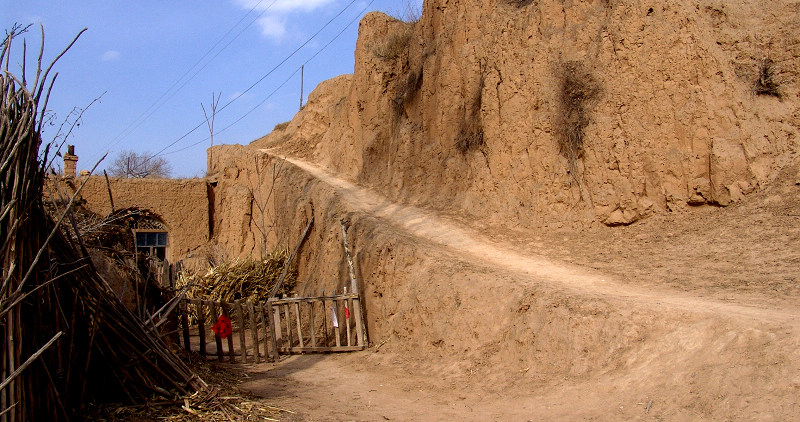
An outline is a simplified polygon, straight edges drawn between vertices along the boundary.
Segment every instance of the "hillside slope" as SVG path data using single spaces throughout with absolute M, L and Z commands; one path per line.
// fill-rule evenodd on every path
M 298 294 L 305 295 L 341 288 L 349 283 L 341 248 L 340 218 L 348 222 L 358 279 L 363 281 L 367 321 L 372 344 L 381 347 L 353 357 L 293 360 L 255 376 L 246 387 L 288 408 L 301 409 L 309 420 L 371 419 L 460 420 L 574 420 L 582 418 L 608 420 L 721 420 L 729 419 L 790 420 L 797 415 L 800 384 L 800 295 L 794 270 L 800 262 L 800 230 L 796 216 L 786 215 L 784 207 L 800 200 L 800 188 L 793 184 L 782 206 L 739 210 L 732 208 L 692 219 L 692 225 L 668 224 L 671 232 L 656 231 L 664 221 L 648 220 L 633 228 L 635 236 L 612 239 L 604 230 L 582 231 L 573 245 L 570 232 L 546 231 L 508 232 L 466 221 L 460 221 L 417 207 L 399 204 L 371 190 L 349 182 L 304 160 L 271 158 L 282 170 L 281 182 L 275 185 L 277 226 L 291 228 L 285 233 L 291 244 L 313 212 L 315 225 L 299 259 Z M 580 254 L 586 245 L 628 252 L 609 259 L 600 270 L 591 269 L 595 253 Z M 784 220 L 795 223 L 782 227 L 782 246 L 757 236 L 760 226 Z M 714 221 L 751 223 L 753 227 L 738 234 L 752 242 L 742 245 Z M 255 152 L 242 148 L 219 168 L 225 172 L 239 171 L 239 182 L 248 171 L 233 166 Z M 695 263 L 695 246 L 701 252 L 706 238 L 714 238 L 714 258 Z M 680 241 L 687 249 L 658 254 L 662 235 Z M 546 257 L 553 248 L 570 255 L 572 263 Z M 672 269 L 676 277 L 660 280 L 660 268 Z M 657 270 L 643 277 L 642 261 Z M 780 256 L 758 255 L 772 250 Z M 740 257 L 757 255 L 745 263 Z M 258 156 L 266 160 L 273 151 Z
M 395 385 L 380 396 L 393 418 L 494 420 L 720 420 L 731 419 L 790 420 L 797 417 L 800 388 L 800 279 L 800 162 L 798 158 L 800 45 L 800 3 L 793 1 L 595 1 L 427 0 L 421 21 L 411 25 L 374 12 L 361 20 L 354 73 L 321 83 L 292 122 L 248 146 L 215 146 L 208 170 L 217 177 L 212 189 L 214 241 L 230 255 L 256 255 L 264 247 L 293 245 L 312 214 L 315 224 L 299 256 L 298 294 L 343 288 L 349 282 L 341 245 L 341 219 L 348 225 L 359 279 L 363 281 L 368 332 L 381 351 L 285 368 L 276 386 L 304 377 L 307 387 L 292 391 L 287 403 L 313 403 L 318 412 L 306 415 L 313 420 L 388 417 L 372 407 L 373 381 Z M 353 399 L 362 410 L 335 408 L 350 369 L 363 381 Z M 773 95 L 754 92 L 769 87 Z
M 645 2 L 628 0 L 515 2 L 508 0 L 428 0 L 421 20 L 411 25 L 374 12 L 361 21 L 354 74 L 323 82 L 288 127 L 255 142 L 254 146 L 277 146 L 313 159 L 339 174 L 382 191 L 390 198 L 478 218 L 533 227 L 561 225 L 628 224 L 648 216 L 706 204 L 726 206 L 771 183 L 785 166 L 798 162 L 800 43 L 800 8 L 796 1 L 780 0 L 771 2 L 706 0 Z M 776 88 L 772 95 L 755 93 L 766 85 Z

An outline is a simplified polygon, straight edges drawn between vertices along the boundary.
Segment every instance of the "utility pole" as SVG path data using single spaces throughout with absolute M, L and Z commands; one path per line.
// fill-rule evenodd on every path
M 304 72 L 304 65 L 302 65 L 301 68 L 301 77 L 300 96 L 300 110 L 302 110 L 303 106 L 303 96 Z

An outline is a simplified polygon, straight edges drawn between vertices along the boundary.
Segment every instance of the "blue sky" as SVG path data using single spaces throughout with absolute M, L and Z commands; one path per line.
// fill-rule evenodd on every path
M 220 107 L 230 103 L 225 109 L 217 112 L 214 144 L 247 143 L 269 132 L 275 124 L 290 120 L 299 107 L 300 95 L 299 67 L 322 49 L 320 53 L 305 65 L 305 97 L 319 82 L 353 70 L 353 56 L 359 20 L 364 11 L 382 11 L 397 15 L 404 12 L 409 2 L 419 9 L 422 0 L 220 0 L 214 1 L 0 0 L 0 25 L 5 32 L 15 23 L 34 25 L 25 36 L 28 44 L 29 66 L 39 46 L 39 22 L 45 27 L 45 60 L 47 64 L 85 26 L 88 30 L 55 68 L 59 75 L 48 107 L 60 123 L 74 107 L 84 107 L 100 96 L 100 101 L 89 107 L 68 143 L 76 145 L 79 169 L 89 169 L 108 150 L 109 155 L 99 168 L 105 168 L 122 149 L 160 154 L 172 164 L 174 177 L 203 176 L 206 169 L 206 148 L 210 145 L 201 103 L 209 110 L 213 94 L 221 94 Z M 50 126 L 44 134 L 45 140 L 52 138 L 58 126 Z M 201 128 L 185 135 L 201 123 Z M 320 29 L 319 34 L 301 48 Z M 12 64 L 13 72 L 21 69 Z

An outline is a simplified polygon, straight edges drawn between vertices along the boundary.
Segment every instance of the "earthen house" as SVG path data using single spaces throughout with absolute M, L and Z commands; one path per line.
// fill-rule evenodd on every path
M 137 248 L 148 254 L 174 262 L 189 256 L 199 248 L 207 243 L 210 236 L 209 197 L 206 179 L 160 179 L 108 178 L 108 184 L 104 176 L 86 175 L 76 176 L 75 171 L 78 157 L 74 155 L 74 150 L 70 149 L 70 153 L 64 156 L 64 173 L 60 183 L 71 195 L 85 182 L 80 195 L 89 210 L 103 217 L 116 210 L 133 207 L 146 209 L 159 217 L 138 223 L 139 227 L 135 228 Z

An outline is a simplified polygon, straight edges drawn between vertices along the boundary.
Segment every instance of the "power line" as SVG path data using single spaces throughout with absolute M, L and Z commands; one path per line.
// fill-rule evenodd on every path
M 218 112 L 222 111 L 246 94 L 268 77 L 295 55 L 303 48 L 314 39 L 337 18 L 340 16 L 358 0 L 352 0 L 315 33 L 280 62 L 242 92 L 241 92 L 221 107 Z M 201 122 L 178 138 L 160 150 L 151 157 L 154 158 L 162 154 L 162 153 L 190 135 L 205 123 Z
M 345 25 L 341 31 L 327 43 L 306 60 L 301 67 L 296 69 L 293 73 L 276 88 L 263 100 L 233 122 L 226 126 L 215 134 L 223 133 L 228 129 L 237 124 L 268 101 L 274 94 L 284 86 L 300 71 L 302 67 L 306 65 L 310 62 L 326 49 L 336 40 L 363 15 L 366 10 L 373 4 L 375 0 L 371 0 L 347 25 Z M 172 151 L 160 155 L 169 155 L 189 149 L 207 141 L 209 137 L 206 138 L 185 147 Z M 194 128 L 190 133 L 202 126 L 202 122 L 199 126 Z M 181 138 L 185 138 L 188 133 Z
M 173 97 L 189 82 L 210 63 L 248 28 L 273 6 L 278 0 L 274 0 L 257 16 L 245 26 L 226 44 L 200 68 L 180 85 L 177 89 L 173 90 L 176 86 L 222 43 L 233 31 L 237 27 L 255 10 L 266 0 L 259 0 L 241 19 L 232 26 L 189 68 L 144 111 L 130 124 L 117 135 L 108 147 L 107 153 L 116 145 L 127 137 Z

